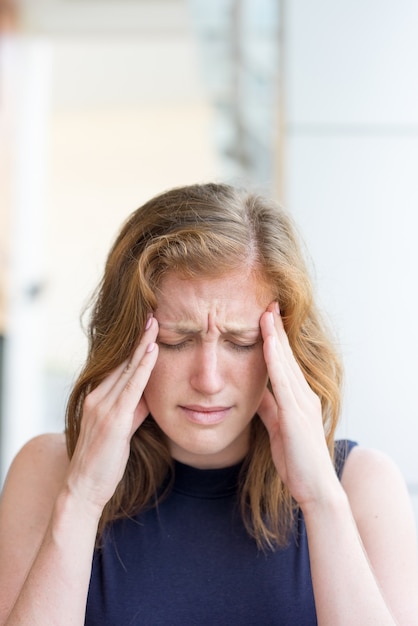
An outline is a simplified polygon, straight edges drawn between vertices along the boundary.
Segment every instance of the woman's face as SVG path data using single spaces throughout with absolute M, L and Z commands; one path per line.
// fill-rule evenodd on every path
M 263 345 L 259 323 L 260 317 L 273 298 L 270 290 L 260 284 L 260 278 L 245 271 L 226 274 L 221 278 L 183 279 L 173 272 L 163 280 L 155 314 L 159 327 L 159 355 L 144 394 L 150 412 L 168 439 L 172 456 L 178 461 L 201 468 L 228 466 L 242 460 L 248 448 L 250 424 L 266 388 L 267 372 L 263 354 Z

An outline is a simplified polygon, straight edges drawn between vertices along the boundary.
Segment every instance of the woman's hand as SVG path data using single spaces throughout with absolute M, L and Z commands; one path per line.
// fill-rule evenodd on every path
M 282 321 L 277 303 L 271 303 L 261 318 L 260 324 L 264 342 L 264 355 L 272 388 L 273 395 L 267 388 L 259 407 L 258 412 L 269 433 L 273 459 L 280 476 L 301 508 L 329 495 L 331 488 L 340 489 L 327 447 L 323 428 L 321 406 L 320 400 L 308 384 L 292 352 Z
M 158 331 L 158 322 L 150 317 L 144 333 L 130 360 L 123 363 L 107 376 L 85 399 L 79 437 L 72 458 L 69 464 L 64 442 L 58 443 L 56 437 L 45 436 L 27 443 L 12 465 L 3 497 L 0 518 L 0 586 L 3 594 L 0 600 L 0 623 L 16 626 L 23 624 L 56 624 L 65 625 L 84 624 L 86 606 L 97 528 L 104 506 L 112 496 L 123 475 L 129 455 L 131 437 L 147 416 L 149 410 L 142 394 L 158 357 L 158 348 L 155 343 Z
M 71 493 L 93 507 L 93 511 L 100 515 L 106 503 L 112 496 L 123 475 L 129 455 L 131 437 L 147 416 L 149 411 L 142 394 L 158 357 L 158 347 L 155 342 L 158 331 L 158 324 L 155 318 L 149 318 L 144 334 L 130 360 L 123 363 L 105 378 L 85 399 L 79 437 L 69 468 L 66 484 Z

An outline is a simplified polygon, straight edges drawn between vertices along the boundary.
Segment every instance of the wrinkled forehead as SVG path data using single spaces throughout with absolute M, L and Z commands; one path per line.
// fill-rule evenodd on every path
M 216 277 L 185 278 L 174 271 L 163 280 L 157 298 L 157 307 L 155 313 L 161 327 L 180 329 L 185 332 L 215 327 L 223 331 L 238 332 L 258 329 L 259 319 L 272 299 L 272 291 L 254 272 L 247 275 L 233 272 Z

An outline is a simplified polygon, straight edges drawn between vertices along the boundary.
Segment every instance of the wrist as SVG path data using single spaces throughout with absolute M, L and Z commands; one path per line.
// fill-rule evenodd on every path
M 84 532 L 90 529 L 90 532 L 96 534 L 102 510 L 98 507 L 81 498 L 75 493 L 68 486 L 64 486 L 56 500 L 52 517 L 52 525 L 53 529 L 58 531 L 63 530 L 64 536 L 68 528 L 82 528 Z
M 321 491 L 319 495 L 300 504 L 300 508 L 306 520 L 310 518 L 315 518 L 319 516 L 326 516 L 335 515 L 342 511 L 350 510 L 348 498 L 337 477 L 334 483 L 329 485 Z

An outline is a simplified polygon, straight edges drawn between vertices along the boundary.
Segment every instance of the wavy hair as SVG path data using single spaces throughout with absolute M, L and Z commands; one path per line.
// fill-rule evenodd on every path
M 267 282 L 279 304 L 283 321 L 294 355 L 311 387 L 321 400 L 324 430 L 331 458 L 333 454 L 334 435 L 340 411 L 341 369 L 339 358 L 314 302 L 310 278 L 295 228 L 290 217 L 276 203 L 259 195 L 224 184 L 209 183 L 172 189 L 148 201 L 128 218 L 109 253 L 103 277 L 94 295 L 88 332 L 89 344 L 87 360 L 69 398 L 66 417 L 66 436 L 68 452 L 71 458 L 77 443 L 85 398 L 110 372 L 131 355 L 144 329 L 149 311 L 156 309 L 156 293 L 163 277 L 169 272 L 178 272 L 187 277 L 214 277 L 244 266 L 257 272 Z M 272 460 L 268 434 L 257 414 L 251 424 L 251 443 L 241 471 L 240 498 L 243 519 L 249 533 L 263 549 L 284 545 L 294 522 L 297 507 L 288 490 L 279 477 Z M 146 507 L 153 506 L 161 496 L 166 477 L 173 473 L 173 464 L 164 435 L 150 414 L 133 436 L 126 471 L 113 496 L 104 509 L 99 528 L 99 537 L 110 521 L 135 514 Z

